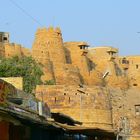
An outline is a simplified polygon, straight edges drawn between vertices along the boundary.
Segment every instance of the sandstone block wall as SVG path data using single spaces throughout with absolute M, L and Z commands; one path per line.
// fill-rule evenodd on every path
M 88 79 L 87 79 L 89 75 L 90 68 L 89 67 L 89 61 L 86 55 L 88 51 L 87 50 L 87 45 L 88 47 L 87 43 L 83 42 L 65 42 L 64 45 L 65 49 L 66 47 L 67 56 L 66 54 L 67 58 L 69 55 L 69 59 L 68 60 L 70 59 L 71 64 L 78 67 L 81 75 L 82 75 L 84 83 L 84 84 L 88 84 Z
M 56 84 L 61 85 L 77 85 L 82 84 L 82 79 L 78 68 L 72 65 L 68 64 L 64 64 L 60 65 L 61 64 L 55 64 L 53 68 L 54 68 L 54 69 Z
M 15 56 L 21 57 L 22 56 L 30 56 L 31 54 L 29 50 L 30 49 L 23 48 L 21 45 L 13 43 L 9 43 L 4 45 L 5 51 L 5 57 L 7 58 Z
M 9 36 L 0 33 L 0 56 L 11 57 L 16 55 L 19 56 L 27 56 L 32 55 L 34 59 L 43 65 L 44 74 L 42 77 L 42 81 L 54 80 L 56 85 L 50 86 L 38 86 L 36 90 L 37 91 L 36 95 L 39 99 L 43 100 L 48 103 L 51 108 L 53 112 L 60 112 L 69 115 L 75 119 L 83 122 L 83 125 L 90 126 L 97 126 L 102 127 L 111 128 L 112 121 L 110 104 L 110 100 L 108 99 L 108 95 L 114 94 L 112 103 L 113 105 L 113 115 L 114 125 L 119 125 L 118 121 L 120 116 L 124 116 L 125 111 L 127 117 L 132 120 L 132 134 L 139 134 L 139 120 L 135 117 L 133 108 L 135 104 L 140 104 L 139 100 L 135 100 L 133 99 L 139 99 L 140 77 L 140 56 L 119 56 L 118 49 L 110 46 L 105 46 L 95 47 L 88 49 L 89 45 L 85 42 L 67 42 L 63 43 L 62 34 L 60 28 L 54 28 L 50 27 L 46 28 L 38 29 L 36 33 L 31 54 L 28 49 L 23 48 L 21 45 L 13 44 L 9 44 Z M 113 90 L 105 90 L 105 87 L 109 89 L 115 88 Z M 126 105 L 127 107 L 123 109 L 122 104 Z M 85 90 L 82 93 L 77 90 Z M 131 106 L 132 107 L 128 107 L 129 101 Z M 4 41 L 4 36 L 8 39 Z M 135 101 L 133 103 L 129 100 Z M 78 85 L 81 87 L 80 89 Z M 115 104 L 118 106 L 114 106 Z
M 63 42 L 61 32 L 59 28 L 57 28 L 55 29 L 51 27 L 47 29 L 46 28 L 42 29 L 38 29 L 33 46 L 32 53 L 36 60 L 40 55 L 41 58 L 41 55 L 43 60 L 44 58 L 42 57 L 44 57 L 48 58 L 48 56 L 53 63 L 57 62 L 61 63 L 65 63 L 66 61 L 63 45 Z M 46 56 L 42 56 L 42 54 L 44 55 Z M 45 53 L 48 52 L 48 54 Z
M 18 57 L 25 56 L 31 56 L 31 53 L 29 49 L 23 47 L 19 44 L 14 43 L 10 43 L 10 39 L 8 38 L 10 38 L 9 33 L 4 32 L 0 32 L 0 58 L 4 58 L 5 57 L 7 58 L 15 56 L 20 56 Z
M 87 85 L 102 85 L 106 84 L 109 86 L 115 87 L 116 85 L 122 88 L 124 87 L 126 88 L 130 86 L 135 86 L 139 87 L 140 83 L 139 73 L 140 57 L 138 56 L 130 56 L 122 57 L 118 56 L 118 49 L 108 46 L 96 47 L 89 49 L 87 43 L 83 42 L 67 42 L 63 43 L 62 34 L 60 28 L 48 27 L 50 28 L 46 28 L 38 29 L 36 33 L 35 39 L 32 50 L 32 55 L 36 60 L 44 65 L 43 69 L 45 74 L 46 75 L 42 76 L 43 81 L 51 80 L 56 81 L 57 84 L 63 84 L 67 81 L 66 83 L 72 84 L 76 84 L 78 80 L 78 84 L 81 83 Z M 20 45 L 12 43 L 9 43 L 9 34 L 1 32 L 0 36 L 1 34 L 0 57 L 25 56 L 30 56 L 31 52 L 28 49 L 24 48 Z M 66 65 L 69 64 L 69 67 L 77 67 L 78 72 L 70 71 Z M 108 71 L 109 73 L 108 77 L 104 81 L 101 77 Z M 122 63 L 124 58 L 130 62 L 126 64 Z M 7 42 L 3 41 L 6 36 Z M 67 79 L 72 79 L 74 80 L 65 80 Z M 73 82 L 68 83 L 69 81 L 73 81 Z M 76 77 L 75 79 L 70 77 Z M 122 83 L 121 78 L 124 82 Z
M 4 58 L 5 55 L 5 51 L 4 46 L 1 42 L 0 45 L 0 58 Z
M 63 69 L 63 65 L 66 63 L 65 52 L 63 45 L 63 42 L 61 32 L 59 28 L 53 28 L 51 27 L 47 29 L 46 28 L 40 29 L 39 28 L 36 34 L 35 39 L 35 40 L 33 44 L 32 53 L 32 55 L 35 59 L 36 60 L 44 65 L 44 70 L 49 73 L 47 77 L 47 73 L 43 76 L 43 80 L 45 81 L 49 80 L 60 81 L 58 75 L 60 75 L 59 71 L 56 73 L 54 73 L 54 67 L 57 65 L 59 69 Z
M 76 86 L 71 86 L 59 85 L 47 86 L 43 85 L 41 86 L 37 86 L 36 91 L 36 97 L 46 102 L 50 107 L 53 113 L 54 112 L 59 112 L 67 115 L 72 117 L 74 119 L 83 122 L 83 125 L 89 127 L 98 127 L 106 129 L 111 129 L 112 125 L 111 113 L 110 109 L 109 96 L 106 90 L 107 89 L 105 89 L 98 87 L 90 87 L 80 88 Z
M 113 115 L 113 120 L 114 128 L 119 129 L 117 130 L 122 130 L 122 134 L 125 134 L 123 132 L 124 128 L 125 130 L 129 130 L 128 135 L 130 135 L 130 138 L 128 139 L 140 139 L 140 137 L 138 137 L 140 134 L 140 123 L 139 118 L 140 120 L 140 115 L 136 114 L 136 108 L 135 106 L 140 104 L 140 99 L 139 88 L 135 87 L 134 87 L 127 90 L 122 90 L 115 88 L 116 89 L 111 89 L 110 91 L 112 98 L 112 105 L 113 111 L 112 109 Z M 123 121 L 122 118 L 125 118 L 123 117 L 127 118 L 127 121 Z
M 88 49 L 87 43 L 83 42 L 62 42 L 62 36 L 53 38 L 56 34 L 54 29 L 51 28 L 51 33 L 48 33 L 48 36 L 41 32 L 37 33 L 33 50 L 35 50 L 33 53 L 34 58 L 38 60 L 47 67 L 50 66 L 46 63 L 46 60 L 49 60 L 51 64 L 51 71 L 53 71 L 54 79 L 57 85 L 51 86 L 38 86 L 36 90 L 36 94 L 37 98 L 41 99 L 47 102 L 53 112 L 59 112 L 70 116 L 76 120 L 82 121 L 84 126 L 105 128 L 106 129 L 111 128 L 112 120 L 112 114 L 113 116 L 113 120 L 118 120 L 118 116 L 123 116 L 124 111 L 121 111 L 121 109 L 117 109 L 120 111 L 116 111 L 114 106 L 110 105 L 109 96 L 105 96 L 112 94 L 109 92 L 115 92 L 102 89 L 98 89 L 94 86 L 112 88 L 118 88 L 123 91 L 128 90 L 135 82 L 138 86 L 139 72 L 139 63 L 140 61 L 138 57 L 126 57 L 126 60 L 124 62 L 124 57 L 120 57 L 118 54 L 118 49 L 109 46 L 105 46 Z M 136 134 L 139 129 L 137 123 L 137 119 L 133 119 L 132 124 L 136 127 L 131 127 Z M 79 88 L 75 85 L 80 85 L 87 85 L 87 87 L 83 93 L 85 94 L 81 94 L 78 92 Z M 45 44 L 43 43 L 49 38 L 50 41 L 54 40 L 55 43 Z M 119 125 L 119 122 L 114 121 L 113 124 Z M 117 105 L 121 100 L 116 101 L 115 101 Z M 38 54 L 43 50 L 44 54 Z M 114 107 L 112 112 L 110 106 Z M 128 114 L 132 118 L 136 117 Z M 121 102 L 125 100 L 123 97 Z M 57 50 L 60 53 L 56 53 Z M 115 126 L 114 129 L 118 129 Z M 118 113 L 120 115 L 115 115 Z M 56 42 L 56 38 L 58 39 Z
M 21 57 L 22 53 L 21 52 L 21 45 L 16 44 L 12 43 L 14 44 L 6 44 L 5 47 L 5 56 L 6 58 L 10 57 L 17 56 Z

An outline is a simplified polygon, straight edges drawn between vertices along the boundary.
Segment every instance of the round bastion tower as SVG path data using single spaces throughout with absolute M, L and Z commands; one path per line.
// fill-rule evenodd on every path
M 42 78 L 43 81 L 54 80 L 54 81 L 56 80 L 55 77 L 54 66 L 59 65 L 59 67 L 66 63 L 65 52 L 64 52 L 62 36 L 61 31 L 59 28 L 48 27 L 50 28 L 46 28 L 38 29 L 36 33 L 35 38 L 32 49 L 32 55 L 36 61 L 37 60 L 39 63 L 43 64 L 44 72 L 44 76 Z

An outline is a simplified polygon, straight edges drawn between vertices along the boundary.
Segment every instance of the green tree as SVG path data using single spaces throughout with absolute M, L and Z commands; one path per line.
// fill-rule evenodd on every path
M 47 85 L 55 85 L 55 81 L 53 80 L 49 80 L 47 81 L 46 81 L 42 84 Z
M 42 83 L 41 79 L 41 75 L 43 75 L 43 73 L 40 65 L 31 57 L 20 57 L 20 58 L 16 56 L 16 57 L 2 59 L 0 63 L 0 77 L 23 77 L 23 90 L 28 93 L 32 93 L 32 90 L 35 89 L 35 88 L 37 84 L 41 84 Z

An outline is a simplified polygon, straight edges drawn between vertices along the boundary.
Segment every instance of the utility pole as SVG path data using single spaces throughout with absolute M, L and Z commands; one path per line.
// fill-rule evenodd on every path
M 80 92 L 80 122 L 82 122 L 82 94 Z
M 80 96 L 80 120 L 82 123 L 82 95 L 86 93 L 85 92 L 81 90 L 78 89 L 77 91 L 79 92 Z

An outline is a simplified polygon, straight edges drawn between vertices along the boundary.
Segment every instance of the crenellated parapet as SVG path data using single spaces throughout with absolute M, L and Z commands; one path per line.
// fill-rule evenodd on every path
M 42 56 L 42 59 L 45 59 L 49 57 L 53 63 L 57 62 L 64 63 L 66 62 L 64 50 L 63 45 L 63 43 L 61 31 L 59 28 L 48 27 L 50 28 L 46 28 L 38 29 L 36 33 L 35 39 L 34 41 L 32 50 L 32 54 L 35 59 L 38 59 L 38 57 Z M 49 56 L 48 55 L 47 53 L 49 53 Z M 45 56 L 46 55 L 48 56 Z
M 0 56 L 1 58 L 6 57 L 6 58 L 16 56 L 20 57 L 25 56 L 31 56 L 31 51 L 28 49 L 19 44 L 14 43 L 10 43 L 10 36 L 8 32 L 0 32 Z
M 71 117 L 75 120 L 82 122 L 82 125 L 88 128 L 100 128 L 104 129 L 111 130 L 113 125 L 115 130 L 122 130 L 122 129 L 118 122 L 123 120 L 126 116 L 131 122 L 132 133 L 138 135 L 139 135 L 139 127 L 140 105 L 139 101 L 140 97 L 139 93 L 140 87 L 140 56 L 119 56 L 119 50 L 111 46 L 89 47 L 88 43 L 84 42 L 63 42 L 62 34 L 60 28 L 47 27 L 49 28 L 41 28 L 37 30 L 33 44 L 31 53 L 28 49 L 23 47 L 19 44 L 13 43 L 9 43 L 9 33 L 0 32 L 0 58 L 7 57 L 19 56 L 19 57 L 32 55 L 34 59 L 38 62 L 42 64 L 44 75 L 41 77 L 44 85 L 38 85 L 36 89 L 36 98 L 43 100 L 48 104 L 52 112 L 65 114 Z M 55 85 L 47 85 L 49 82 Z
M 7 43 L 9 44 L 4 44 L 5 52 L 5 57 L 7 58 L 15 56 L 21 57 L 24 56 L 31 56 L 31 53 L 29 49 L 23 47 L 19 44 L 11 43 Z
M 44 69 L 46 72 L 46 77 L 44 74 L 43 78 L 44 76 L 43 80 L 47 81 L 48 80 L 52 80 L 57 81 L 57 79 L 59 79 L 57 75 L 58 75 L 60 69 L 64 69 L 63 68 L 66 63 L 66 61 L 65 50 L 63 44 L 62 36 L 60 28 L 56 28 L 50 27 L 49 28 L 45 28 L 39 29 L 37 30 L 35 38 L 32 49 L 32 55 L 35 59 L 36 60 L 44 65 Z M 55 65 L 57 65 L 59 69 L 53 69 L 57 66 Z M 48 75 L 50 76 L 47 76 Z

